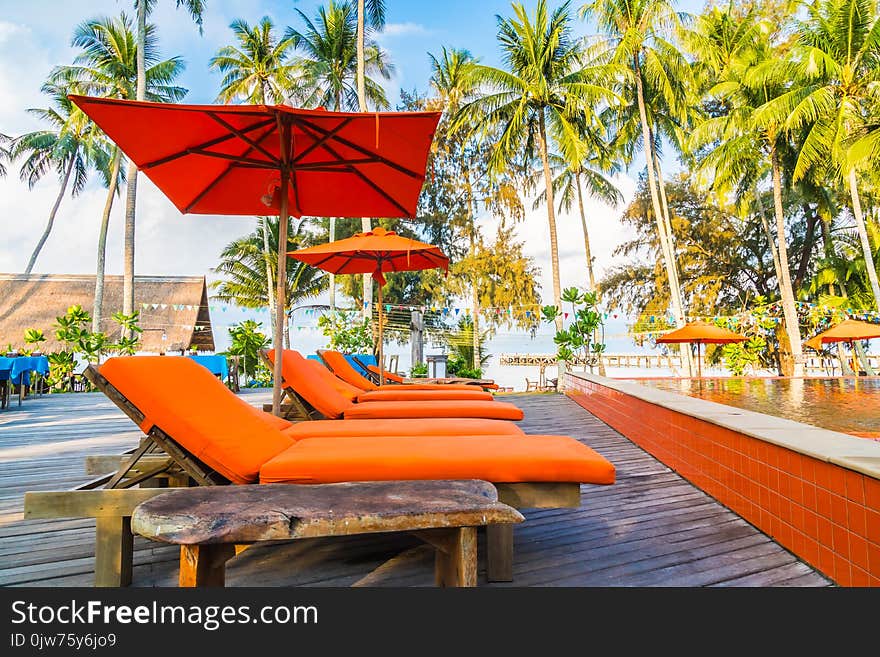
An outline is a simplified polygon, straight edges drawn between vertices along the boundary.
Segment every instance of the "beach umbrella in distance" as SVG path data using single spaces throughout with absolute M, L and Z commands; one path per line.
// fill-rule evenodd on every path
M 865 340 L 880 337 L 880 325 L 858 320 L 846 319 L 806 341 L 805 345 L 817 351 L 821 350 L 824 344 L 839 342 L 848 342 L 854 353 L 854 342 L 861 340 Z M 859 367 L 854 367 L 855 372 L 859 371 Z
M 698 377 L 702 377 L 701 366 L 701 344 L 727 344 L 747 341 L 748 337 L 704 321 L 693 321 L 677 329 L 668 332 L 656 339 L 657 343 L 693 343 L 697 344 Z
M 384 273 L 400 271 L 414 271 L 436 268 L 448 271 L 449 258 L 440 251 L 439 247 L 401 236 L 394 232 L 378 227 L 369 232 L 356 234 L 349 238 L 288 252 L 291 257 L 334 274 L 371 274 L 378 284 L 378 332 L 380 384 L 384 384 L 383 339 L 383 288 L 385 281 Z
M 386 112 L 354 113 L 299 109 L 283 105 L 176 105 L 70 95 L 71 100 L 97 124 L 182 213 L 253 216 L 270 214 L 279 216 L 277 311 L 274 338 L 276 353 L 282 350 L 286 261 L 287 225 L 289 216 L 384 217 L 414 217 L 424 177 L 428 152 L 441 114 L 437 112 Z M 279 414 L 281 393 L 281 359 L 275 359 L 273 412 Z

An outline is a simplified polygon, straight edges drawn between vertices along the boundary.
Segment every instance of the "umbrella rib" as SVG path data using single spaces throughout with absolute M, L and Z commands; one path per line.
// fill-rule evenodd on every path
M 348 171 L 355 174 L 402 212 L 403 216 L 410 216 L 410 212 L 397 201 L 387 193 L 370 180 L 360 171 L 349 165 L 347 168 Z M 342 159 L 335 150 L 325 143 L 324 147 L 331 155 L 342 161 Z M 306 122 L 301 122 L 301 126 L 304 131 L 308 132 L 315 137 L 310 125 Z
M 188 154 L 198 155 L 231 161 L 263 168 L 269 168 L 277 170 L 279 166 L 278 161 L 267 161 L 249 158 L 244 155 L 238 156 L 204 150 L 205 149 L 188 149 Z
M 368 156 L 376 157 L 380 162 L 405 174 L 416 179 L 422 180 L 424 176 L 384 157 L 380 154 L 363 147 L 338 135 L 334 135 L 330 138 L 339 143 Z M 329 131 L 299 117 L 298 122 L 303 125 L 307 125 L 313 130 L 322 134 L 328 134 Z
M 292 163 L 295 165 L 310 153 L 319 147 L 349 124 L 354 119 L 350 118 L 347 118 L 333 129 L 323 136 L 318 139 L 295 158 Z
M 184 208 L 184 213 L 189 213 L 193 207 L 199 203 L 234 167 L 235 163 L 231 163 Z M 272 127 L 265 131 L 258 141 L 258 142 L 264 140 L 268 135 L 272 133 Z M 248 155 L 253 148 L 249 148 L 244 154 L 244 156 Z M 263 123 L 264 127 L 269 123 Z
M 277 165 L 281 164 L 277 157 L 262 146 L 257 142 L 253 140 L 240 130 L 236 128 L 213 112 L 207 112 L 208 116 L 233 133 L 240 139 L 261 152 L 272 161 Z
M 140 166 L 139 169 L 144 170 L 165 164 L 179 158 L 188 155 L 189 148 L 184 150 L 162 158 L 157 159 Z M 235 135 L 228 134 L 210 140 L 190 148 L 200 149 L 204 149 L 216 145 L 234 138 Z M 241 131 L 243 132 L 250 132 L 265 127 L 274 123 L 274 119 L 257 123 Z

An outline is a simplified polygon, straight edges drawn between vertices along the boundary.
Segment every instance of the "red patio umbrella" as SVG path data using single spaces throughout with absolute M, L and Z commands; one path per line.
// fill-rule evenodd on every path
M 183 213 L 235 215 L 279 214 L 278 297 L 274 342 L 280 351 L 284 316 L 285 260 L 288 217 L 306 215 L 348 217 L 376 216 L 413 217 L 425 173 L 426 159 L 440 115 L 436 112 L 348 113 L 298 109 L 283 105 L 177 105 L 74 96 L 69 98 L 82 109 Z M 281 359 L 276 359 L 273 409 L 277 414 L 280 404 Z
M 401 236 L 394 232 L 377 227 L 370 232 L 356 234 L 350 238 L 289 252 L 291 257 L 334 274 L 371 274 L 378 283 L 378 331 L 380 384 L 384 384 L 383 331 L 383 287 L 386 281 L 383 273 L 401 271 L 413 271 L 436 268 L 448 271 L 449 259 L 440 251 L 439 247 Z
M 880 324 L 875 324 L 859 320 L 846 319 L 806 341 L 804 345 L 818 351 L 826 344 L 836 342 L 848 342 L 853 353 L 853 368 L 857 376 L 860 369 L 856 364 L 855 345 L 856 341 L 880 337 Z
M 698 347 L 697 351 L 698 377 L 702 378 L 700 356 L 701 344 L 724 344 L 748 341 L 748 337 L 703 321 L 693 321 L 684 326 L 666 333 L 657 339 L 657 343 L 696 343 Z

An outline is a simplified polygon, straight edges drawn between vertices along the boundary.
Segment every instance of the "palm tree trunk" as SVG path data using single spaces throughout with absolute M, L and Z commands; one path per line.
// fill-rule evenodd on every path
M 543 171 L 547 200 L 547 209 L 550 240 L 553 290 L 553 302 L 555 307 L 561 311 L 562 307 L 557 234 L 553 186 L 547 146 L 545 117 L 542 109 L 539 115 L 539 129 L 538 142 Z M 565 361 L 558 361 L 557 367 L 558 375 L 557 385 L 561 386 L 563 382 L 563 377 L 566 367 Z M 557 332 L 563 331 L 563 317 L 561 312 L 556 315 L 555 324 Z
M 581 173 L 579 171 L 575 173 L 575 180 L 579 210 L 583 234 L 589 286 L 591 291 L 597 294 L 598 301 L 598 292 L 595 279 L 589 235 L 585 215 L 581 183 Z M 598 355 L 598 370 L 600 375 L 605 377 L 606 373 L 601 353 Z M 598 331 L 594 331 L 591 339 L 594 345 L 598 343 Z
M 365 0 L 358 0 L 357 9 L 356 79 L 359 109 L 362 113 L 367 111 L 365 83 Z M 372 300 L 373 288 L 371 275 L 365 273 L 363 281 L 364 318 L 369 319 L 372 315 Z M 371 229 L 371 219 L 365 216 L 362 220 L 362 231 L 368 233 Z
M 817 214 L 811 210 L 807 203 L 803 203 L 802 208 L 807 218 L 806 228 L 803 248 L 800 255 L 799 262 L 793 285 L 793 290 L 800 290 L 805 280 L 815 241 L 815 231 L 818 218 Z
M 474 200 L 469 171 L 465 171 L 465 188 L 467 193 L 469 228 L 469 254 L 472 260 L 471 277 L 472 306 L 473 326 L 472 344 L 473 352 L 472 365 L 474 369 L 480 369 L 479 344 L 479 304 L 478 279 L 474 260 L 476 255 L 475 236 L 475 232 Z
M 880 284 L 873 258 L 873 254 L 863 215 L 858 191 L 856 173 L 853 167 L 849 173 L 848 177 L 853 207 L 853 213 L 857 227 L 865 261 L 865 265 L 875 302 L 876 309 L 880 310 Z
M 655 178 L 653 149 L 644 98 L 644 94 L 639 62 L 637 56 L 633 59 L 636 83 L 637 100 L 642 130 L 646 161 L 648 183 L 662 251 L 670 290 L 670 296 L 677 327 L 683 326 L 685 322 L 683 306 L 680 290 L 676 283 L 677 277 L 674 268 L 673 256 L 665 228 L 661 204 Z M 679 345 L 682 362 L 687 368 L 689 376 L 693 374 L 690 351 L 687 344 L 683 343 Z
M 133 313 L 134 309 L 135 241 L 135 219 L 138 170 L 136 164 L 130 160 L 127 173 L 126 206 L 124 232 L 123 314 L 129 315 Z M 145 54 L 147 0 L 137 0 L 137 48 L 136 57 L 137 71 L 136 100 L 143 101 L 145 97 L 146 83 Z
M 788 335 L 793 363 L 792 376 L 799 377 L 804 375 L 802 344 L 790 275 L 785 232 L 784 214 L 782 197 L 781 174 L 775 147 L 771 139 L 770 154 L 773 184 L 774 205 L 776 224 L 776 237 L 778 248 L 781 279 L 779 281 L 780 292 L 787 335 Z
M 268 216 L 262 220 L 263 226 L 263 246 L 267 284 L 267 299 L 269 314 L 269 333 L 274 335 L 274 328 L 276 309 L 276 304 L 274 278 L 272 271 L 272 259 L 273 253 L 270 247 L 269 230 L 270 230 Z
M 97 255 L 95 293 L 92 317 L 92 330 L 95 334 L 100 331 L 101 320 L 103 313 L 104 286 L 106 255 L 106 244 L 112 207 L 118 187 L 118 179 L 121 162 L 121 150 L 115 146 L 111 167 L 110 180 L 100 226 Z
M 763 229 L 768 240 L 768 247 L 770 251 L 777 281 L 781 281 L 781 266 L 779 260 L 778 252 L 775 245 L 775 241 L 767 219 L 761 195 L 756 185 L 754 190 L 756 202 L 758 209 L 759 216 Z
M 62 181 L 61 187 L 50 212 L 46 227 L 31 256 L 25 270 L 25 275 L 29 275 L 32 271 L 37 258 L 52 230 L 57 212 L 64 195 L 78 154 L 78 150 L 76 150 L 70 155 L 70 159 Z

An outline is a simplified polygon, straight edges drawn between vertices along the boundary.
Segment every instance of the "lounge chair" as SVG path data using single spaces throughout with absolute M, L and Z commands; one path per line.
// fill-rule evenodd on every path
M 317 354 L 327 366 L 332 373 L 348 383 L 364 391 L 386 390 L 401 391 L 401 385 L 394 383 L 381 386 L 365 377 L 352 366 L 342 353 L 331 350 L 318 350 Z M 431 383 L 420 383 L 416 384 L 406 384 L 406 390 L 429 390 L 448 391 L 453 390 L 474 391 L 476 386 L 461 384 Z M 378 368 L 369 364 L 368 369 L 374 368 L 377 375 L 376 380 L 378 381 Z
M 409 401 L 372 401 L 368 403 L 356 403 L 338 390 L 337 386 L 315 375 L 315 370 L 300 353 L 290 350 L 284 350 L 282 364 L 283 386 L 290 403 L 284 407 L 285 417 L 299 419 L 334 418 L 357 419 L 465 417 L 520 421 L 523 417 L 522 410 L 512 404 L 498 401 L 444 400 Z M 274 358 L 274 349 L 265 354 L 270 363 Z
M 426 379 L 420 384 L 407 381 L 397 373 L 385 371 L 384 376 L 386 381 L 390 381 L 392 385 L 409 385 L 460 386 L 477 387 L 487 390 L 499 390 L 498 384 L 491 380 L 487 379 L 472 379 L 461 377 L 431 378 Z M 377 366 L 371 364 L 367 365 L 363 365 L 370 375 L 371 379 L 374 383 L 380 381 L 380 371 Z
M 286 421 L 263 412 L 242 401 L 203 368 L 186 357 L 112 357 L 99 369 L 90 365 L 85 376 L 123 410 L 148 435 L 115 473 L 89 483 L 94 490 L 28 492 L 25 497 L 25 517 L 97 517 L 96 584 L 115 586 L 130 584 L 132 548 L 129 518 L 136 505 L 167 488 L 130 488 L 161 475 L 172 476 L 178 484 L 216 485 L 281 482 L 318 484 L 345 481 L 444 479 L 481 479 L 495 484 L 501 501 L 516 507 L 577 507 L 580 499 L 579 483 L 613 484 L 615 467 L 592 449 L 569 437 L 513 435 L 479 436 L 348 436 L 299 438 Z M 511 562 L 512 528 L 499 525 L 488 530 L 490 578 L 506 579 Z

